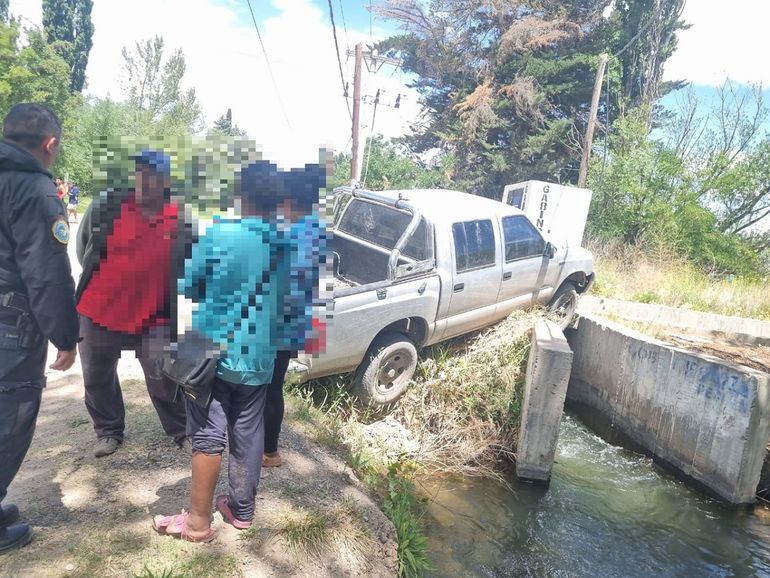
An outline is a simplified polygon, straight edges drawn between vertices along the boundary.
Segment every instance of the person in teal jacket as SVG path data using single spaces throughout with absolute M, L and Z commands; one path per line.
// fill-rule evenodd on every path
M 192 330 L 206 339 L 218 353 L 217 374 L 212 387 L 211 402 L 204 408 L 186 398 L 188 412 L 187 433 L 192 443 L 192 486 L 189 512 L 174 516 L 155 516 L 153 526 L 159 533 L 194 541 L 211 541 L 214 536 L 210 513 L 224 449 L 229 442 L 229 493 L 216 498 L 215 503 L 224 520 L 239 529 L 250 528 L 254 514 L 256 492 L 261 470 L 264 441 L 264 412 L 267 384 L 271 381 L 276 353 L 279 291 L 289 285 L 288 270 L 280 266 L 280 240 L 273 217 L 283 185 L 283 178 L 274 165 L 261 161 L 243 168 L 239 180 L 240 217 L 233 219 L 217 218 L 195 246 L 186 264 L 184 278 L 180 280 L 180 291 L 199 304 L 192 317 Z

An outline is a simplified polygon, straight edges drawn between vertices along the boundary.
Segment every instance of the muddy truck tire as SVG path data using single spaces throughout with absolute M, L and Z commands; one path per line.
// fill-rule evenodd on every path
M 378 407 L 393 403 L 403 394 L 415 371 L 417 363 L 417 350 L 413 342 L 403 334 L 392 332 L 388 332 L 380 335 L 374 340 L 364 360 L 356 372 L 354 382 L 354 392 L 357 398 L 364 404 Z

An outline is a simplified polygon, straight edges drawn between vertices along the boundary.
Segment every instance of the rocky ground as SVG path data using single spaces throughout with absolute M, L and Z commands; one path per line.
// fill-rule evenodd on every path
M 317 426 L 299 404 L 290 403 L 281 441 L 284 466 L 264 470 L 259 490 L 255 528 L 240 533 L 214 515 L 215 542 L 208 544 L 192 544 L 157 535 L 151 528 L 152 515 L 177 513 L 187 506 L 190 481 L 190 458 L 164 435 L 145 390 L 137 362 L 125 353 L 120 369 L 128 415 L 126 441 L 116 454 L 99 460 L 92 455 L 94 435 L 83 401 L 79 361 L 69 373 L 50 375 L 33 445 L 23 466 L 10 491 L 7 502 L 16 503 L 37 534 L 29 546 L 0 558 L 0 575 L 47 577 L 127 577 L 332 576 L 392 576 L 396 573 L 397 549 L 394 529 L 342 460 L 327 446 L 318 442 Z M 217 492 L 226 492 L 226 463 Z

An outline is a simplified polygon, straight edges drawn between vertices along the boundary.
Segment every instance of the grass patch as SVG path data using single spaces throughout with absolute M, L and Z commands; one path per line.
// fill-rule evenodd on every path
M 416 496 L 416 489 L 411 477 L 415 468 L 407 462 L 392 464 L 388 469 L 388 491 L 383 503 L 384 511 L 395 527 L 398 540 L 399 575 L 411 578 L 421 576 L 427 571 L 432 569 L 432 565 L 428 556 L 428 543 L 421 526 L 422 505 Z
M 358 502 L 351 498 L 345 496 L 340 502 L 332 507 L 324 507 L 286 511 L 272 535 L 282 538 L 288 549 L 297 559 L 308 558 L 317 558 L 330 553 L 335 560 L 347 560 L 353 563 L 370 557 L 375 544 L 364 521 Z M 255 539 L 256 535 L 243 537 L 245 539 Z
M 81 577 L 98 577 L 106 575 L 108 569 L 117 569 L 126 565 L 136 553 L 142 551 L 150 545 L 149 535 L 123 530 L 108 530 L 94 533 L 95 538 L 88 538 L 77 543 L 70 547 L 70 551 L 73 555 L 75 569 L 73 575 Z
M 173 551 L 163 555 L 162 559 L 173 559 L 174 562 L 162 564 L 156 561 L 160 556 L 155 555 L 152 562 L 145 562 L 140 571 L 131 575 L 134 578 L 215 578 L 235 576 L 240 576 L 236 556 L 232 554 L 224 554 L 216 552 L 207 551 L 193 545 L 182 543 L 174 543 Z
M 587 243 L 595 258 L 596 280 L 591 294 L 612 298 L 658 304 L 726 315 L 770 320 L 770 284 L 767 279 L 754 279 L 731 276 L 721 276 L 709 275 L 696 267 L 682 260 L 680 256 L 659 252 L 647 251 L 644 247 L 601 243 L 595 241 Z
M 310 510 L 287 515 L 287 518 L 279 528 L 278 533 L 286 542 L 290 550 L 296 555 L 320 556 L 328 540 L 327 534 L 329 523 L 328 518 L 321 512 Z

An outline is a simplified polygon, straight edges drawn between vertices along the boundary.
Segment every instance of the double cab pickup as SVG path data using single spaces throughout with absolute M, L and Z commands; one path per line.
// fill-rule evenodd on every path
M 592 254 L 581 247 L 555 243 L 544 237 L 522 211 L 498 201 L 451 190 L 410 190 L 375 192 L 345 187 L 335 190 L 327 269 L 332 273 L 325 286 L 332 288 L 331 315 L 327 325 L 325 352 L 316 356 L 301 355 L 291 363 L 289 379 L 296 381 L 354 371 L 354 393 L 364 402 L 377 406 L 393 403 L 404 391 L 416 369 L 419 348 L 483 328 L 502 320 L 516 309 L 542 305 L 548 307 L 553 318 L 564 327 L 571 322 L 579 294 L 586 291 L 594 278 Z

